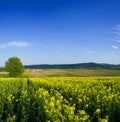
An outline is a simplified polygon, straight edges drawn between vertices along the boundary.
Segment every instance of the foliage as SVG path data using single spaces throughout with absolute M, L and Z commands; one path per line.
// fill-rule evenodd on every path
M 5 78 L 7 79 L 1 78 L 0 81 L 0 121 L 11 122 L 109 122 L 107 121 L 112 122 L 120 121 L 120 77 L 106 77 L 98 78 L 100 77 L 94 78 L 96 77 L 84 78 L 76 78 L 72 77 L 72 78 L 65 77 L 61 78 L 60 77 L 58 78 L 32 78 L 28 79 L 24 78 L 19 79 L 17 78 Z
M 26 70 L 23 70 L 25 71 L 21 74 L 20 78 L 28 78 L 29 76 L 29 74 L 30 72 Z
M 7 72 L 9 72 L 9 76 L 12 77 L 17 77 L 21 75 L 24 71 L 24 67 L 21 61 L 18 57 L 12 57 L 7 60 L 9 61 L 6 61 L 5 66 Z

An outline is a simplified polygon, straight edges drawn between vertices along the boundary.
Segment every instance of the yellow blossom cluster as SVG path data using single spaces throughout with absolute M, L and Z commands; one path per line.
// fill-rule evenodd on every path
M 112 122 L 119 121 L 120 119 L 120 111 L 119 113 L 120 107 L 120 77 L 56 77 L 52 78 L 28 78 L 30 79 L 22 78 L 1 78 L 0 81 L 0 121 L 3 122 L 15 122 L 19 121 L 24 122 L 39 122 L 37 121 L 46 122 L 94 122 L 92 121 L 101 122 Z

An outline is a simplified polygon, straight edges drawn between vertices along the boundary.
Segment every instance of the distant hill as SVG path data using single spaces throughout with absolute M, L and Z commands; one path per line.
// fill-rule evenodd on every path
M 58 65 L 54 64 L 53 65 L 47 64 L 30 65 L 25 65 L 25 68 L 30 69 L 111 69 L 120 70 L 120 65 L 109 64 L 99 63 L 80 63 L 76 64 L 56 64 Z

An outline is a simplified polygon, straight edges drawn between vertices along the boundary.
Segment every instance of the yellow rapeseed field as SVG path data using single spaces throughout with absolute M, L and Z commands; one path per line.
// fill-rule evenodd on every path
M 0 122 L 119 122 L 120 120 L 120 77 L 65 77 L 56 77 L 52 78 L 28 78 L 30 79 L 24 78 L 0 78 Z

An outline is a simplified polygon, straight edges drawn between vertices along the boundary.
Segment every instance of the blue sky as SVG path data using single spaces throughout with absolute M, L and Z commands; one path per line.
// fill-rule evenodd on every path
M 0 66 L 4 66 L 5 61 L 10 57 L 17 56 L 22 60 L 23 64 L 65 64 L 89 62 L 105 63 L 116 64 L 120 64 L 120 4 L 120 0 L 38 0 L 1 0 L 0 3 Z

